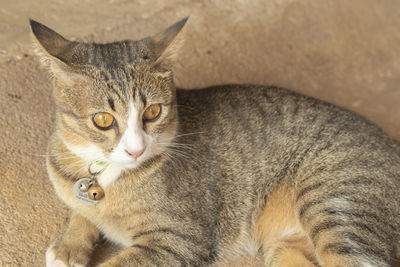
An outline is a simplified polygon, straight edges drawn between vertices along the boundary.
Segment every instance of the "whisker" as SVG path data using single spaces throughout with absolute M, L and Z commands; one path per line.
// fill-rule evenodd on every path
M 165 147 L 169 147 L 180 148 L 187 149 L 192 151 L 196 151 L 195 146 L 190 144 L 171 143 L 156 143 Z
M 192 135 L 201 134 L 205 133 L 205 131 L 202 131 L 200 132 L 187 133 L 173 136 L 176 138 L 179 137 Z
M 169 147 L 167 153 L 169 153 L 172 157 L 172 154 L 184 160 L 188 160 L 189 162 L 194 160 L 194 157 L 192 155 L 180 150 L 173 148 Z
M 68 160 L 70 161 L 65 164 L 63 164 L 61 169 L 60 170 L 62 173 L 67 174 L 71 176 L 77 176 L 77 178 L 79 178 L 79 174 L 83 172 L 87 173 L 88 169 L 88 165 L 84 164 L 83 163 L 82 159 L 77 155 L 73 153 L 69 152 L 57 152 L 53 154 L 58 160 L 63 161 Z M 106 157 L 104 156 L 100 156 L 96 158 L 92 161 L 108 161 Z

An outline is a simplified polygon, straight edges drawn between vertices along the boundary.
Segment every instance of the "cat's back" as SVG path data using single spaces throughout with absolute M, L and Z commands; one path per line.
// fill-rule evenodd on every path
M 315 184 L 306 182 L 308 177 L 314 177 L 309 181 L 326 180 L 331 179 L 335 183 L 346 182 L 355 185 L 359 188 L 371 193 L 373 198 L 382 195 L 400 205 L 400 199 L 397 193 L 400 183 L 400 145 L 387 135 L 377 126 L 358 114 L 331 104 L 284 89 L 273 87 L 238 85 L 228 85 L 196 90 L 177 90 L 177 98 L 181 131 L 188 133 L 201 133 L 201 145 L 203 152 L 211 155 L 234 173 L 255 173 L 261 171 L 263 177 L 270 176 L 269 182 L 290 178 L 300 189 Z M 327 172 L 331 175 L 323 176 Z M 192 142 L 197 140 L 187 140 Z
M 233 140 L 235 135 L 247 144 L 258 142 L 280 143 L 284 138 L 286 142 L 296 141 L 298 147 L 310 145 L 310 140 L 315 145 L 328 142 L 338 146 L 352 146 L 353 151 L 379 150 L 382 154 L 388 153 L 395 157 L 393 163 L 400 163 L 400 145 L 373 123 L 356 113 L 329 103 L 284 89 L 272 86 L 236 85 L 225 85 L 196 90 L 177 89 L 177 103 L 180 121 L 185 129 L 207 129 L 206 135 L 211 135 L 221 141 L 226 140 Z M 249 141 L 245 142 L 245 136 Z

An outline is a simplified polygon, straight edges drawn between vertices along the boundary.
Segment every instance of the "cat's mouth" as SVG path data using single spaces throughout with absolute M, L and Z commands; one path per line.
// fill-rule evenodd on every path
M 119 149 L 115 149 L 110 155 L 110 161 L 119 165 L 121 165 L 125 168 L 135 168 L 137 167 L 146 159 L 147 155 L 147 149 L 134 150 L 122 149 L 124 150 Z

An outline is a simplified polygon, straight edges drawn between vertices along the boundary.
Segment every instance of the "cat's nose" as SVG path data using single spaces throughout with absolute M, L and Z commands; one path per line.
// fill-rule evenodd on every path
M 142 150 L 125 150 L 127 154 L 128 154 L 135 159 L 139 158 L 143 153 L 144 153 L 145 149 L 140 149 Z

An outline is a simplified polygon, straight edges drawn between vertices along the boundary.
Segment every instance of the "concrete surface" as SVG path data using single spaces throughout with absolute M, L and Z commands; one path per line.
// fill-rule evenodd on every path
M 38 60 L 32 56 L 28 24 L 29 17 L 44 23 L 70 39 L 98 41 L 102 42 L 125 39 L 137 39 L 156 32 L 187 15 L 191 16 L 184 33 L 186 41 L 175 69 L 177 86 L 192 88 L 225 83 L 245 83 L 272 84 L 285 87 L 350 108 L 364 115 L 382 127 L 393 137 L 400 141 L 400 2 L 396 0 L 252 0 L 219 1 L 173 0 L 168 1 L 156 0 L 137 1 L 119 0 L 24 1 L 12 0 L 0 0 L 0 231 L 0 266 L 43 266 L 46 246 L 60 234 L 67 221 L 68 212 L 56 196 L 46 174 L 44 160 L 47 139 L 52 130 L 53 106 L 51 99 L 51 88 L 47 73 L 39 67 Z

